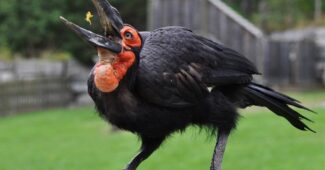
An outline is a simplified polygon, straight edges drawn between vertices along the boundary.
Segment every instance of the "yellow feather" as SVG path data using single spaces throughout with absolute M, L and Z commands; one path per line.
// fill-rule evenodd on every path
M 91 25 L 92 25 L 92 21 L 91 20 L 94 16 L 93 15 L 89 10 L 86 14 L 86 16 L 85 20 Z

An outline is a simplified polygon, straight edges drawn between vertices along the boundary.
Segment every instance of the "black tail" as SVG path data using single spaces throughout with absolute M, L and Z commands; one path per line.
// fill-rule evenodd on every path
M 267 87 L 253 83 L 245 87 L 243 91 L 244 95 L 255 105 L 268 107 L 267 108 L 276 114 L 285 118 L 295 127 L 301 130 L 309 130 L 313 132 L 315 132 L 315 131 L 311 129 L 303 122 L 302 121 L 303 119 L 312 122 L 312 121 L 294 110 L 289 107 L 290 105 L 293 106 L 313 112 L 313 111 L 303 106 L 296 100 L 292 98 L 285 95 L 279 93 Z

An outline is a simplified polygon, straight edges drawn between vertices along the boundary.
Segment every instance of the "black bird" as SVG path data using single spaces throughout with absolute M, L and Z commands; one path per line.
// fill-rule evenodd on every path
M 218 132 L 216 145 L 211 164 L 211 170 L 220 170 L 223 156 L 229 134 L 235 128 L 239 116 L 237 109 L 255 105 L 266 107 L 276 114 L 285 118 L 295 127 L 300 130 L 312 130 L 302 122 L 302 119 L 310 120 L 289 107 L 293 106 L 311 111 L 303 106 L 296 100 L 264 86 L 252 82 L 252 75 L 259 74 L 254 65 L 247 59 L 236 51 L 193 33 L 190 29 L 174 26 L 157 29 L 151 32 L 140 32 L 130 25 L 124 24 L 118 11 L 105 0 L 92 0 L 96 7 L 105 36 L 99 35 L 78 26 L 61 17 L 61 19 L 67 26 L 92 45 L 98 49 L 99 60 L 92 70 L 88 82 L 88 91 L 95 104 L 100 115 L 114 125 L 122 129 L 132 132 L 140 137 L 142 144 L 140 151 L 125 168 L 125 170 L 134 170 L 157 149 L 170 134 L 180 131 L 191 125 L 196 125 L 207 128 L 214 132 Z

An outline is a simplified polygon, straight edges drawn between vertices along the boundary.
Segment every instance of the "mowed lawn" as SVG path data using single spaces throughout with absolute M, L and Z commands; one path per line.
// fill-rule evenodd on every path
M 126 132 L 112 132 L 109 125 L 99 118 L 93 108 L 80 108 L 76 109 L 60 109 L 0 118 L 0 170 L 122 170 L 124 166 L 135 154 L 140 144 L 136 136 Z M 226 152 L 223 166 L 225 170 L 321 170 L 325 168 L 325 108 L 320 107 L 325 98 L 325 92 L 306 93 L 292 93 L 300 100 L 304 101 L 320 114 L 317 115 L 303 111 L 303 113 L 315 121 L 315 123 L 308 123 L 317 133 L 299 131 L 290 126 L 286 121 L 263 109 L 250 109 L 244 112 L 237 129 L 231 136 Z M 163 146 L 141 165 L 140 170 L 208 170 L 215 141 L 214 137 L 209 139 L 206 133 L 195 128 L 190 128 L 183 134 L 176 134 L 166 141 Z

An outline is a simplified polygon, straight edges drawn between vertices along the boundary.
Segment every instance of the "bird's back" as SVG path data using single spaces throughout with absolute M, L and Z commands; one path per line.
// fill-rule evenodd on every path
M 169 107 L 184 107 L 195 104 L 208 95 L 208 87 L 215 87 L 229 85 L 238 85 L 250 83 L 252 79 L 252 74 L 258 74 L 255 66 L 247 59 L 238 53 L 215 42 L 195 34 L 191 30 L 181 27 L 164 27 L 154 31 L 147 37 L 140 54 L 140 62 L 137 79 L 137 90 L 143 98 L 154 103 Z

